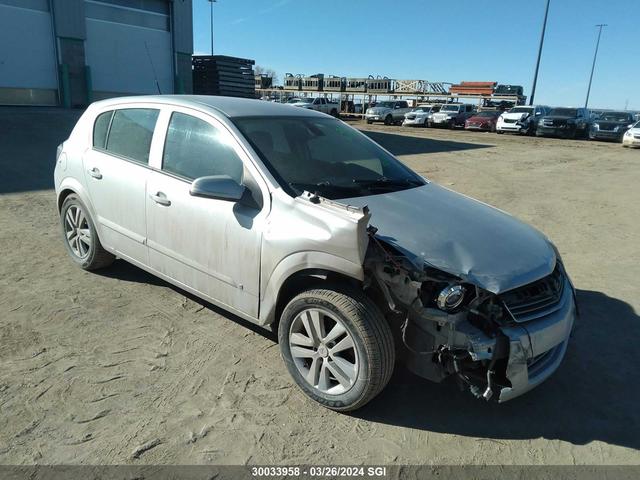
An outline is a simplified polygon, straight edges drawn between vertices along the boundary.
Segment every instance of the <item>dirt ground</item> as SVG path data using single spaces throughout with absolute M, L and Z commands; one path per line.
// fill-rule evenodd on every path
M 363 409 L 351 415 L 333 413 L 306 400 L 288 377 L 272 335 L 200 301 L 122 261 L 99 273 L 82 272 L 68 259 L 61 240 L 52 186 L 55 146 L 66 137 L 79 113 L 56 110 L 0 108 L 0 413 L 0 464 L 62 463 L 297 464 L 367 463 L 400 464 L 640 464 L 640 316 L 640 153 L 614 144 L 425 129 L 358 125 L 414 169 L 437 182 L 508 211 L 542 230 L 557 244 L 577 288 L 581 315 L 565 360 L 559 371 L 541 387 L 504 405 L 488 404 L 458 390 L 453 381 L 437 386 L 398 369 L 385 392 Z

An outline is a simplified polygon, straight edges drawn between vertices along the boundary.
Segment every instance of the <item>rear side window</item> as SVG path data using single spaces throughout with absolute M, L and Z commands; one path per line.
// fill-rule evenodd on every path
M 106 147 L 106 142 L 109 125 L 114 111 L 109 111 L 101 114 L 97 117 L 94 124 L 93 135 L 93 147 L 103 149 Z
M 124 109 L 120 110 L 116 110 L 113 116 L 106 144 L 106 149 L 108 152 L 124 156 L 136 162 L 144 164 L 148 164 L 149 154 L 153 134 L 159 111 L 155 109 Z
M 242 161 L 231 146 L 232 138 L 207 122 L 192 116 L 176 112 L 172 114 L 167 133 L 163 157 L 163 170 L 191 180 L 204 176 L 221 175 L 227 175 L 239 183 L 243 180 L 243 165 Z

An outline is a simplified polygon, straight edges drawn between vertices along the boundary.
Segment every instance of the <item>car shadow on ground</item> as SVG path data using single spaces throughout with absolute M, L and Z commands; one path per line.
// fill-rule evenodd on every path
M 363 133 L 392 153 L 397 156 L 459 151 L 484 148 L 491 148 L 495 145 L 473 143 L 417 137 L 411 136 L 411 132 L 406 132 L 388 133 L 376 131 L 366 131 L 362 130 Z
M 110 267 L 97 270 L 91 273 L 99 275 L 103 277 L 111 278 L 127 282 L 147 284 L 169 288 L 181 296 L 185 297 L 221 316 L 251 330 L 267 339 L 277 343 L 277 335 L 269 328 L 262 327 L 246 320 L 234 314 L 200 298 L 136 266 L 118 258 Z
M 488 403 L 474 398 L 467 392 L 461 392 L 453 381 L 437 385 L 417 377 L 399 367 L 390 383 L 381 395 L 353 415 L 371 421 L 429 431 L 492 439 L 557 439 L 580 445 L 596 440 L 629 448 L 640 449 L 640 409 L 637 404 L 640 397 L 640 349 L 637 342 L 640 337 L 640 318 L 629 304 L 596 291 L 577 290 L 580 312 L 565 359 L 559 370 L 545 383 L 524 395 L 504 404 Z

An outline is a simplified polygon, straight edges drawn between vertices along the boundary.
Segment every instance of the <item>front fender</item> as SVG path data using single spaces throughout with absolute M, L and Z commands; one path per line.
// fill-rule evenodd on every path
M 291 254 L 280 261 L 269 278 L 260 306 L 259 319 L 261 325 L 270 325 L 275 319 L 275 312 L 280 289 L 287 279 L 298 272 L 309 269 L 324 270 L 341 274 L 362 281 L 364 277 L 363 266 L 340 257 L 323 252 L 315 251 L 303 251 Z

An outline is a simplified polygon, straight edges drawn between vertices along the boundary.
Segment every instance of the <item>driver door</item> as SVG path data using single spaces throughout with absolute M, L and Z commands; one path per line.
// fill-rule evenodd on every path
M 148 178 L 146 206 L 149 261 L 152 268 L 198 294 L 226 308 L 256 318 L 258 314 L 261 241 L 267 208 L 260 208 L 266 204 L 266 186 L 245 152 L 222 123 L 203 113 L 179 109 L 163 111 L 158 126 L 165 131 L 163 152 Z M 251 184 L 254 197 L 258 199 L 253 207 L 236 202 L 217 199 L 190 196 L 191 183 L 196 178 L 210 175 L 227 175 L 239 183 Z

